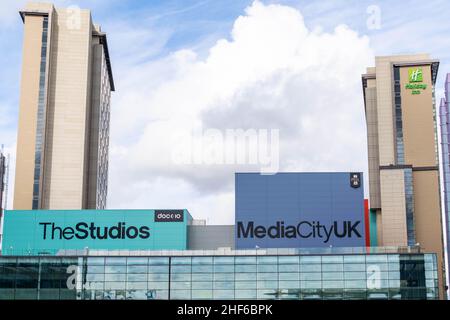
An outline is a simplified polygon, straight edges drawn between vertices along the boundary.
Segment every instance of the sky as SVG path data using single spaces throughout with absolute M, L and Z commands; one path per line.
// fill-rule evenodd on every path
M 112 95 L 108 199 L 108 208 L 187 208 L 196 219 L 204 219 L 211 224 L 230 224 L 234 222 L 234 172 L 260 171 L 267 167 L 281 171 L 362 171 L 367 179 L 367 145 L 361 79 L 366 67 L 373 66 L 375 55 L 427 53 L 441 61 L 436 92 L 437 99 L 443 96 L 443 81 L 446 72 L 450 72 L 450 22 L 448 18 L 450 2 L 445 0 L 400 1 L 322 0 L 239 1 L 235 0 L 165 1 L 127 1 L 123 0 L 69 1 L 53 1 L 57 7 L 77 6 L 91 9 L 94 22 L 100 24 L 107 34 L 116 90 Z M 23 27 L 18 11 L 26 2 L 14 0 L 1 0 L 0 5 L 0 82 L 0 142 L 11 156 L 11 163 L 8 207 L 12 206 Z M 239 161 L 237 157 L 225 162 L 228 132 L 253 132 L 257 140 L 257 161 Z M 236 148 L 253 150 L 251 146 L 237 143 Z

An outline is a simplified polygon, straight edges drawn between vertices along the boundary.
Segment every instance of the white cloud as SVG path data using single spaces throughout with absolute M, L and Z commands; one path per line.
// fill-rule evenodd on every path
M 188 208 L 195 218 L 208 218 L 210 223 L 232 223 L 234 218 L 234 171 L 259 170 L 256 166 L 222 165 L 176 165 L 171 157 L 174 146 L 173 131 L 188 130 L 196 126 L 225 130 L 231 128 L 280 129 L 281 171 L 300 171 L 341 171 L 366 170 L 366 155 L 364 115 L 360 76 L 373 62 L 373 54 L 367 37 L 362 37 L 344 25 L 337 26 L 331 34 L 308 30 L 299 11 L 288 6 L 268 5 L 255 1 L 234 23 L 230 40 L 219 39 L 204 60 L 191 50 L 181 50 L 163 58 L 124 69 L 115 73 L 118 91 L 113 98 L 109 201 L 109 208 L 165 208 Z

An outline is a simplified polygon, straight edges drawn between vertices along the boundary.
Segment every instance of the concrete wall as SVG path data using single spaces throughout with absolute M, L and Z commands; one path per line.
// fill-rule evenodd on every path
M 212 225 L 206 226 L 196 225 L 188 226 L 188 250 L 213 250 L 219 248 L 224 248 L 228 247 L 234 249 L 235 245 L 234 234 L 235 225 Z
M 42 42 L 43 20 L 43 16 L 25 16 L 24 27 L 22 70 L 20 92 L 18 132 L 17 139 L 16 165 L 14 198 L 13 204 L 15 209 L 22 209 L 24 210 L 32 208 L 35 150 L 39 87 L 41 52 Z
M 395 145 L 393 101 L 393 84 L 392 63 L 395 61 L 411 61 L 429 59 L 428 54 L 420 54 L 416 55 L 406 55 L 390 56 L 376 57 L 376 76 L 377 98 L 377 112 L 379 139 L 379 157 L 380 165 L 389 165 L 395 163 Z
M 49 111 L 46 147 L 47 160 L 45 161 L 46 173 L 44 183 L 44 197 L 43 208 L 52 209 L 79 209 L 84 207 L 83 188 L 86 171 L 85 166 L 85 156 L 86 148 L 85 141 L 88 128 L 86 122 L 89 113 L 90 81 L 90 70 L 92 25 L 89 10 L 80 10 L 80 24 L 73 26 L 68 21 L 71 17 L 71 12 L 62 9 L 57 11 L 53 23 L 53 32 L 51 40 L 52 49 L 49 94 Z
M 406 212 L 405 194 L 404 171 L 403 169 L 387 169 L 380 171 L 380 179 L 382 187 L 381 192 L 382 218 L 382 243 L 379 245 L 386 246 L 408 246 L 407 237 Z
M 376 79 L 367 79 L 367 88 L 365 88 L 366 110 L 368 152 L 369 166 L 369 180 L 370 200 L 370 208 L 381 208 L 380 188 L 379 159 L 378 127 L 377 112 Z

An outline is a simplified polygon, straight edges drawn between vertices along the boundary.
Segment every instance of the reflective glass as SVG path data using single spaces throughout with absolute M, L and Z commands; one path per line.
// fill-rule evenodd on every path
M 257 274 L 255 273 L 236 273 L 235 276 L 236 281 L 241 281 L 256 280 Z
M 299 274 L 297 273 L 279 273 L 279 280 L 285 280 L 298 281 L 299 279 Z
M 278 287 L 278 281 L 260 280 L 258 280 L 257 283 L 257 288 L 260 289 L 277 289 Z
M 278 258 L 278 262 L 280 265 L 285 264 L 299 264 L 299 257 L 297 256 L 279 256 Z
M 297 281 L 281 281 L 280 279 L 279 284 L 279 288 L 282 289 L 299 289 L 300 287 L 300 283 Z
M 127 274 L 127 279 L 125 279 L 129 282 L 137 281 L 141 281 L 146 282 L 147 280 L 147 274 Z
M 192 257 L 192 265 L 211 265 L 213 262 L 213 257 Z
M 300 256 L 300 264 L 321 264 L 321 256 Z
M 174 273 L 191 273 L 191 265 L 175 265 L 171 266 L 171 272 Z
M 201 273 L 195 274 L 193 273 L 191 277 L 192 281 L 212 281 L 213 279 L 213 274 L 211 273 Z
M 279 265 L 278 267 L 278 271 L 281 272 L 299 272 L 300 268 L 298 264 L 293 264 L 289 265 Z
M 171 281 L 190 281 L 192 276 L 192 274 L 190 273 L 181 273 L 177 274 L 173 273 L 172 275 L 171 273 Z
M 171 288 L 176 289 L 190 289 L 191 287 L 191 282 L 185 281 L 187 282 L 172 282 L 171 284 Z
M 278 273 L 258 273 L 257 275 L 257 279 L 260 280 L 278 280 Z
M 234 290 L 217 290 L 217 289 L 213 291 L 213 298 L 216 299 L 234 299 Z
M 344 269 L 343 264 L 323 264 L 322 267 L 322 272 L 343 272 Z
M 310 281 L 308 280 L 320 281 L 322 278 L 322 274 L 320 273 L 300 273 L 300 280 L 303 281 Z
M 237 272 L 241 272 L 256 273 L 256 265 L 235 265 L 235 271 Z
M 237 265 L 240 264 L 256 264 L 256 257 L 244 257 L 236 256 L 235 258 L 235 262 Z
M 362 279 L 358 280 L 345 280 L 345 288 L 348 289 L 364 289 L 367 287 L 367 283 L 365 279 Z
M 234 282 L 220 282 L 216 281 L 213 283 L 214 289 L 234 289 Z
M 214 280 L 219 281 L 234 281 L 235 274 L 233 273 L 215 273 L 214 276 Z
M 337 272 L 328 272 L 326 273 L 322 273 L 322 278 L 324 282 L 330 280 L 343 280 L 344 276 L 343 273 Z
M 168 283 L 166 282 L 156 282 L 152 281 L 147 283 L 148 289 L 168 289 Z
M 192 272 L 195 273 L 203 273 L 212 272 L 213 270 L 213 265 L 192 265 Z
M 278 262 L 278 257 L 274 256 L 258 256 L 257 259 L 257 264 L 272 264 L 276 265 Z
M 150 266 L 149 267 L 149 273 L 169 273 L 169 266 L 162 266 L 156 265 L 152 265 Z
M 302 281 L 300 282 L 301 288 L 312 289 L 310 288 L 315 288 L 319 289 L 322 288 L 322 282 L 320 281 Z
M 364 255 L 345 255 L 344 258 L 344 263 L 347 264 L 353 264 L 355 263 L 360 264 L 364 264 L 366 260 Z
M 344 275 L 344 279 L 349 280 L 359 280 L 361 279 L 366 280 L 366 276 L 367 276 L 366 272 L 345 272 Z
M 257 295 L 256 290 L 235 290 L 235 299 L 256 299 Z
M 256 281 L 240 281 L 235 283 L 235 288 L 236 290 L 241 289 L 256 289 Z
M 300 266 L 300 272 L 319 272 L 319 274 L 322 270 L 322 265 L 320 264 L 305 264 Z
M 354 263 L 350 264 L 344 264 L 344 271 L 347 272 L 364 271 L 366 271 L 366 264 L 363 264 Z
M 86 276 L 86 280 L 89 281 L 104 281 L 104 274 L 102 273 L 98 274 L 94 273 L 88 273 Z
M 323 288 L 334 288 L 339 289 L 344 287 L 344 281 L 340 281 L 328 280 L 326 281 L 322 281 L 322 284 Z
M 213 287 L 213 286 L 212 282 L 208 281 L 204 282 L 193 281 L 192 284 L 192 289 L 212 289 Z
M 105 290 L 114 290 L 125 289 L 126 287 L 126 283 L 124 282 L 105 282 L 104 285 Z
M 105 260 L 105 264 L 107 265 L 122 266 L 127 264 L 127 258 L 123 257 L 107 257 Z
M 151 257 L 149 258 L 148 259 L 148 264 L 153 266 L 156 265 L 168 265 L 169 263 L 169 258 L 167 257 Z M 155 267 L 151 267 L 150 269 L 154 268 Z
M 146 266 L 148 265 L 148 258 L 134 257 L 128 257 L 127 259 L 127 263 L 130 267 L 130 265 L 135 266 L 135 265 Z
M 214 264 L 234 264 L 234 257 L 214 257 Z
M 263 273 L 268 272 L 277 272 L 278 268 L 278 266 L 276 265 L 258 265 L 257 268 L 257 272 Z
M 343 256 L 335 256 L 332 255 L 328 256 L 323 256 L 322 259 L 322 264 L 329 264 L 327 263 L 340 264 L 338 263 L 342 264 L 343 262 Z
M 147 282 L 128 282 L 126 283 L 126 287 L 127 291 L 129 289 L 137 290 L 142 289 L 147 289 Z
M 372 255 L 367 255 L 366 258 L 366 262 L 367 264 L 376 263 L 387 263 L 387 255 L 379 254 L 374 254 Z
M 191 257 L 174 257 L 171 259 L 171 263 L 174 265 L 190 265 L 191 263 Z
M 127 272 L 130 273 L 147 273 L 148 271 L 148 266 L 146 265 L 129 265 L 127 268 Z
M 180 300 L 191 299 L 191 290 L 170 290 L 170 297 L 171 299 Z
M 105 273 L 126 273 L 126 269 L 127 269 L 126 265 L 120 265 L 122 266 L 116 265 L 106 265 L 105 268 Z
M 0 258 L 0 299 L 14 299 L 18 297 L 25 299 L 169 299 L 169 285 L 174 294 L 170 299 L 220 299 L 302 299 L 437 299 L 437 273 L 434 255 L 408 254 L 397 255 L 383 254 L 368 255 L 298 256 L 258 256 L 258 264 L 255 256 L 221 257 L 204 256 L 190 257 L 175 257 L 170 259 L 179 258 L 177 264 L 173 264 L 169 280 L 169 257 L 84 257 L 70 258 L 42 257 Z M 79 265 L 79 271 L 87 270 L 86 274 L 77 281 L 83 280 L 83 291 L 66 289 L 69 276 L 66 269 L 72 265 Z M 234 260 L 241 261 L 235 267 Z M 40 283 L 40 291 L 34 295 Z M 366 265 L 364 259 L 370 260 Z
M 95 265 L 99 265 L 103 266 L 105 262 L 105 258 L 101 257 L 88 257 L 87 260 L 87 264 L 88 266 Z
M 192 299 L 212 299 L 212 290 L 192 290 Z

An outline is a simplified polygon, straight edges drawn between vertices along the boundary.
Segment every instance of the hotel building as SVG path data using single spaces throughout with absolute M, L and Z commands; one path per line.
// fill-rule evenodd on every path
M 89 10 L 75 9 L 57 9 L 52 4 L 40 3 L 30 3 L 19 13 L 24 23 L 22 74 L 21 81 L 14 200 L 14 209 L 67 209 L 104 208 L 106 204 L 107 186 L 110 109 L 110 96 L 114 86 L 106 36 L 98 25 L 93 24 Z
M 405 55 L 376 57 L 375 67 L 367 68 L 367 73 L 362 75 L 368 142 L 370 202 L 370 213 L 376 222 L 378 246 L 416 246 L 428 252 L 436 252 L 438 259 L 439 290 L 442 297 L 444 291 L 445 277 L 443 258 L 444 253 L 440 198 L 439 170 L 436 115 L 434 88 L 440 61 L 431 58 L 425 53 L 415 55 Z

